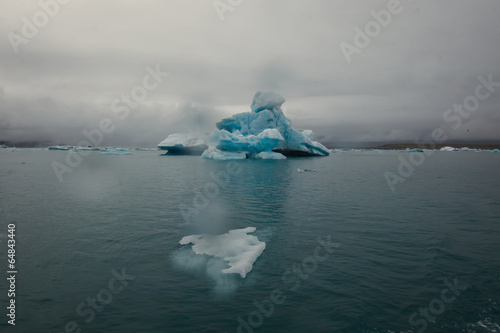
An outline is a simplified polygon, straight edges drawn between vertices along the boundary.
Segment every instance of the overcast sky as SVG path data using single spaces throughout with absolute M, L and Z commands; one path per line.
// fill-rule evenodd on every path
M 481 76 L 500 83 L 500 1 L 426 0 L 401 0 L 398 11 L 380 31 L 373 30 L 370 44 L 351 54 L 349 64 L 340 46 L 342 42 L 355 46 L 355 27 L 365 30 L 366 24 L 375 20 L 371 13 L 387 9 L 389 1 L 309 0 L 220 0 L 218 13 L 212 0 L 144 0 L 140 1 L 110 0 L 73 0 L 54 8 L 54 0 L 43 0 L 55 14 L 51 17 L 43 12 L 37 1 L 0 1 L 0 140 L 24 141 L 35 140 L 57 143 L 75 144 L 85 138 L 81 130 L 97 128 L 102 118 L 110 118 L 117 128 L 105 135 L 103 144 L 138 146 L 154 146 L 170 133 L 203 127 L 208 131 L 215 129 L 214 121 L 234 113 L 248 111 L 253 96 L 257 90 L 273 90 L 285 97 L 284 111 L 295 127 L 313 129 L 322 142 L 408 142 L 429 137 L 433 129 L 443 127 L 451 139 L 472 140 L 500 140 L 500 88 L 480 103 L 477 110 L 462 119 L 463 124 L 455 129 L 442 119 L 446 110 L 474 95 Z M 157 87 L 147 92 L 147 97 L 122 120 L 113 112 L 112 103 L 142 84 L 148 67 L 170 73 Z M 26 26 L 28 21 L 39 24 L 35 33 Z M 228 8 L 220 7 L 220 3 L 235 5 Z

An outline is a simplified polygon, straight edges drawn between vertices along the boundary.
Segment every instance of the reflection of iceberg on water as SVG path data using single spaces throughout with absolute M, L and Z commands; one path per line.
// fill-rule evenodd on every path
M 290 121 L 286 118 L 281 109 L 281 105 L 285 102 L 284 98 L 272 92 L 257 92 L 254 97 L 251 107 L 251 112 L 247 112 L 236 114 L 229 118 L 225 118 L 216 124 L 217 128 L 211 135 L 202 137 L 187 133 L 172 134 L 157 146 L 162 149 L 180 153 L 198 152 L 203 150 L 202 158 L 221 160 L 253 158 L 264 159 L 283 159 L 287 156 L 329 156 L 329 150 L 320 143 L 313 140 L 315 134 L 309 130 L 302 131 L 293 129 Z

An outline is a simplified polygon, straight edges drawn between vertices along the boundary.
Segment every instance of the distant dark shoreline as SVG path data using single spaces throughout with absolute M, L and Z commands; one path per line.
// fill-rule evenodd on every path
M 403 150 L 407 148 L 414 149 L 440 149 L 446 146 L 457 148 L 467 147 L 471 149 L 484 149 L 489 150 L 496 149 L 500 149 L 500 144 L 450 144 L 421 144 L 409 143 L 407 144 L 387 144 L 379 146 L 368 147 L 368 149 L 393 150 Z

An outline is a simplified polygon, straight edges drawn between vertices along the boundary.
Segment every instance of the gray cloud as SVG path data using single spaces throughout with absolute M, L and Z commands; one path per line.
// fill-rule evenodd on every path
M 211 1 L 188 2 L 180 0 L 158 1 L 74 1 L 60 7 L 59 11 L 18 53 L 14 52 L 7 38 L 0 40 L 0 140 L 36 140 L 49 142 L 74 144 L 83 139 L 81 130 L 97 127 L 101 118 L 108 117 L 116 122 L 116 130 L 105 137 L 105 145 L 154 145 L 171 133 L 196 127 L 207 132 L 219 118 L 248 110 L 254 92 L 263 89 L 275 90 L 287 99 L 285 112 L 298 128 L 312 128 L 322 140 L 333 142 L 378 141 L 411 141 L 428 137 L 433 128 L 443 125 L 442 113 L 474 92 L 478 76 L 492 74 L 495 81 L 500 81 L 498 62 L 500 51 L 498 40 L 500 5 L 498 1 L 401 1 L 403 9 L 360 54 L 353 54 L 351 65 L 347 63 L 338 44 L 342 42 L 353 43 L 355 25 L 361 28 L 372 19 L 371 10 L 379 11 L 387 7 L 387 1 L 356 2 L 317 0 L 308 2 L 295 0 L 244 1 L 220 21 Z M 499 92 L 480 104 L 479 109 L 459 129 L 449 132 L 451 140 L 500 140 Z M 124 121 L 112 113 L 112 102 L 141 83 L 147 66 L 155 67 L 157 63 L 170 74 Z M 29 19 L 41 8 L 36 2 L 22 5 L 11 2 L 4 4 L 0 18 L 0 32 L 4 37 L 11 32 L 21 33 L 23 16 Z

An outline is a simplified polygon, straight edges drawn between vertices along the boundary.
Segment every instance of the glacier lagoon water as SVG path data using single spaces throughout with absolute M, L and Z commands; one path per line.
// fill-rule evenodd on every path
M 409 153 L 372 151 L 335 153 L 328 157 L 290 159 L 279 161 L 246 160 L 233 162 L 241 166 L 241 172 L 230 179 L 190 223 L 186 223 L 179 208 L 181 204 L 192 205 L 197 192 L 213 181 L 211 175 L 225 170 L 228 162 L 205 160 L 195 156 L 160 156 L 158 152 L 136 152 L 128 156 L 108 156 L 91 152 L 60 184 L 51 166 L 52 161 L 64 163 L 67 152 L 25 149 L 15 152 L 3 149 L 0 153 L 1 260 L 6 271 L 7 225 L 15 222 L 17 244 L 16 327 L 8 327 L 5 317 L 0 324 L 2 332 L 62 332 L 80 329 L 84 332 L 494 332 L 500 331 L 500 180 L 498 176 L 500 155 L 483 152 L 436 152 L 391 192 L 382 174 L 386 171 L 397 172 L 398 156 L 408 157 Z M 255 236 L 266 243 L 266 248 L 244 280 L 238 276 L 219 281 L 212 273 L 221 264 L 204 259 L 186 262 L 181 253 L 187 249 L 178 243 L 185 236 L 209 231 L 220 233 L 255 226 Z M 340 245 L 321 261 L 314 261 L 318 238 L 324 242 L 328 238 Z M 2 309 L 6 313 L 7 285 L 4 277 L 0 283 Z M 115 277 L 126 274 L 123 284 Z M 97 298 L 94 309 L 87 304 Z

